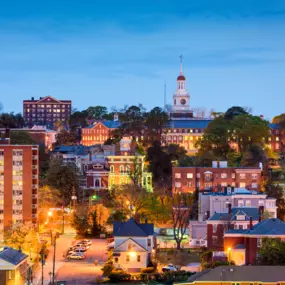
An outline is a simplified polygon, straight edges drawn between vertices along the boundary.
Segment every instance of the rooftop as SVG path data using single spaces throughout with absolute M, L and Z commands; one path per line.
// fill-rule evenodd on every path
M 18 264 L 28 257 L 26 254 L 22 253 L 22 251 L 13 249 L 13 248 L 8 247 L 4 247 L 2 251 L 0 251 L 0 259 L 1 259 L 11 264 L 16 265 Z
M 284 236 L 285 234 L 285 223 L 282 221 L 276 218 L 272 218 L 270 219 L 266 219 L 255 225 L 254 225 L 252 229 L 241 230 L 237 229 L 228 230 L 226 233 L 227 235 L 236 234 L 240 234 L 248 236 L 254 235 L 253 236 L 257 235 L 266 236 L 280 236 L 280 235 Z
M 144 237 L 149 236 L 154 234 L 154 225 L 152 224 L 144 223 L 146 224 L 141 224 L 136 222 L 135 219 L 131 218 L 126 222 L 115 222 L 113 223 L 114 233 L 114 237 L 124 236 L 125 238 L 126 236 L 133 237 Z
M 233 209 L 232 207 L 232 212 L 231 214 L 227 213 L 215 213 L 208 219 L 211 221 L 234 221 L 238 220 L 237 216 L 240 215 L 245 216 L 245 221 L 249 221 L 251 216 L 254 221 L 258 221 L 260 216 L 259 209 L 254 207 L 234 207 Z
M 212 192 L 203 192 L 199 193 L 202 195 L 211 196 L 222 196 L 239 195 L 262 195 L 266 196 L 267 195 L 262 192 L 257 192 L 252 190 L 248 190 L 245 188 L 234 188 L 231 192 L 227 192 L 227 186 L 226 189 L 224 191 L 216 192 L 210 191 Z
M 204 271 L 194 275 L 189 278 L 187 284 L 192 284 L 196 281 L 201 282 L 219 282 L 223 281 L 238 282 L 253 281 L 257 284 L 259 282 L 285 282 L 285 276 L 284 272 L 285 270 L 285 266 L 219 266 L 219 267 L 209 270 Z

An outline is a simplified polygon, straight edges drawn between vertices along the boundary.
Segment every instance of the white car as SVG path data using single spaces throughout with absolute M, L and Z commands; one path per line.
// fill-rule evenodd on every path
M 85 255 L 83 255 L 79 253 L 72 253 L 68 255 L 67 258 L 68 259 L 72 259 L 81 260 L 85 258 Z
M 82 243 L 78 243 L 73 247 L 83 247 L 87 249 L 91 248 L 90 247 L 89 245 Z
M 81 241 L 81 242 L 90 246 L 91 246 L 92 242 L 91 240 L 85 239 Z
M 167 265 L 162 268 L 162 272 L 165 272 L 178 271 L 178 267 L 172 264 L 169 264 Z

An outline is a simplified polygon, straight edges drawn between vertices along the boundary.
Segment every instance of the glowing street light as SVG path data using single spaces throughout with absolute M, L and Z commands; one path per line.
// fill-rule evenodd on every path
M 136 257 L 136 252 L 132 252 L 134 251 L 130 252 L 130 256 L 132 257 Z
M 52 215 L 52 211 L 49 211 L 48 214 L 49 217 L 53 216 Z

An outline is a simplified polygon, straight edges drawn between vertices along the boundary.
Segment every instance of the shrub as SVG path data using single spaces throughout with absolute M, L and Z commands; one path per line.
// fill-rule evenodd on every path
M 131 275 L 126 273 L 114 273 L 112 272 L 109 276 L 110 281 L 115 283 L 125 281 L 129 281 L 131 279 Z
M 112 272 L 114 269 L 113 263 L 111 262 L 109 262 L 105 264 L 104 267 L 101 268 L 102 272 L 103 272 L 103 276 L 104 276 L 108 277 Z
M 148 267 L 146 268 L 141 268 L 141 273 L 154 273 L 155 272 L 155 268 L 153 267 Z

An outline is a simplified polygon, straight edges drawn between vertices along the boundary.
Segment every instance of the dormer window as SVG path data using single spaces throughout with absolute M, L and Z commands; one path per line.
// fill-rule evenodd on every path
M 245 218 L 245 215 L 238 215 L 237 214 L 236 219 L 240 221 L 243 220 L 244 222 Z

